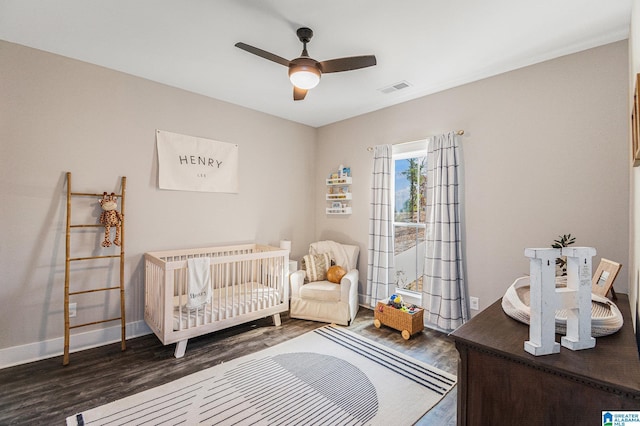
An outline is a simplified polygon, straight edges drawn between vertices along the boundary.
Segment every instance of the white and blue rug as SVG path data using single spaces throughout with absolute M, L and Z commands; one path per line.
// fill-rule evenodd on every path
M 230 361 L 126 398 L 68 417 L 66 425 L 173 425 L 177 424 L 234 425 L 367 425 L 412 424 L 437 403 L 456 383 L 455 376 L 338 327 L 326 326 L 262 351 Z

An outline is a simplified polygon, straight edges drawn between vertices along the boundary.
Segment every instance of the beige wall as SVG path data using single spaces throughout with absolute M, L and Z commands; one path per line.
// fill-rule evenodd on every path
M 365 148 L 377 144 L 406 142 L 454 129 L 465 129 L 465 136 L 461 140 L 464 171 L 466 254 L 467 278 L 470 295 L 480 297 L 480 310 L 495 302 L 516 278 L 528 273 L 529 266 L 523 252 L 526 247 L 548 247 L 559 234 L 571 233 L 577 238 L 576 245 L 597 247 L 595 266 L 602 256 L 625 264 L 614 288 L 626 294 L 628 288 L 628 243 L 629 179 L 627 129 L 628 54 L 626 41 L 612 44 L 521 69 L 324 127 L 319 129 L 316 184 L 317 235 L 321 238 L 335 238 L 360 244 L 361 289 L 366 281 L 370 173 L 372 169 L 371 155 Z M 349 218 L 321 215 L 325 205 L 323 179 L 340 164 L 351 166 L 354 182 L 353 213 Z
M 314 178 L 316 135 L 315 129 L 212 99 L 85 63 L 0 41 L 0 183 L 2 190 L 0 236 L 0 349 L 50 340 L 57 346 L 63 333 L 63 300 L 65 245 L 65 171 L 72 171 L 75 191 L 86 192 L 118 191 L 119 176 L 127 176 L 126 229 L 126 287 L 128 323 L 143 321 L 143 276 L 142 255 L 147 251 L 217 245 L 229 242 L 252 242 L 276 244 L 285 237 L 294 241 L 294 256 L 300 256 L 314 236 L 314 211 L 312 194 L 307 190 Z M 225 194 L 170 191 L 157 189 L 156 129 L 164 130 L 238 144 L 240 156 L 240 194 Z M 118 269 L 101 267 L 82 268 L 72 280 L 81 286 Z M 101 254 L 95 237 L 82 233 L 72 240 L 80 255 Z M 81 312 L 101 309 L 99 300 L 89 300 L 77 306 Z M 97 198 L 88 217 L 89 221 L 98 221 Z
M 127 175 L 127 322 L 143 322 L 143 293 L 142 256 L 145 251 L 247 241 L 276 244 L 282 238 L 293 239 L 293 258 L 301 258 L 312 240 L 330 238 L 360 245 L 361 287 L 366 282 L 369 194 L 371 158 L 366 146 L 409 141 L 452 129 L 465 129 L 466 135 L 461 139 L 464 167 L 466 262 L 470 294 L 479 297 L 481 310 L 500 297 L 515 278 L 529 271 L 523 248 L 549 245 L 559 234 L 572 232 L 580 245 L 597 247 L 598 254 L 628 265 L 629 199 L 628 134 L 628 46 L 623 41 L 522 69 L 317 129 L 106 69 L 5 42 L 0 42 L 0 183 L 2 190 L 0 237 L 0 324 L 11 324 L 0 328 L 0 350 L 24 345 L 54 353 L 61 344 L 64 270 L 65 171 L 73 171 L 75 191 L 116 191 L 119 176 Z M 239 144 L 240 148 L 240 194 L 214 194 L 158 190 L 154 130 L 159 129 Z M 353 215 L 347 217 L 325 216 L 324 179 L 340 164 L 351 166 L 354 179 Z M 111 267 L 80 271 L 78 281 L 84 283 L 107 274 Z M 82 235 L 77 247 L 96 252 L 96 235 Z M 629 268 L 624 267 L 615 289 L 626 293 Z M 88 209 L 87 218 L 95 221 L 98 210 Z M 97 300 L 78 307 L 89 312 Z

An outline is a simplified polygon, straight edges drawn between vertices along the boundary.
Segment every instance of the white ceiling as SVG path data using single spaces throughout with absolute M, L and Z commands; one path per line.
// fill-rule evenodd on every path
M 632 0 L 314 0 L 0 0 L 0 39 L 47 51 L 99 65 L 316 127 L 324 125 L 545 60 L 628 38 Z M 241 41 L 290 59 L 300 56 L 302 46 L 294 33 L 300 26 L 309 26 L 315 33 L 308 47 L 310 56 L 319 61 L 346 56 L 376 54 L 378 65 L 370 68 L 324 75 L 319 85 L 310 91 L 304 101 L 294 102 L 286 68 L 236 48 L 234 43 Z M 379 90 L 402 81 L 408 82 L 411 87 L 385 95 Z

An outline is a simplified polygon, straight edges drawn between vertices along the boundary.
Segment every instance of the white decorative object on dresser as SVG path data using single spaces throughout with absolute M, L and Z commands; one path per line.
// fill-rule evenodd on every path
M 326 210 L 326 214 L 333 215 L 343 215 L 352 213 L 351 203 L 352 197 L 351 189 L 352 179 L 350 169 L 341 165 L 338 170 L 338 173 L 332 173 L 326 181 L 327 188 L 326 201 L 330 203 Z

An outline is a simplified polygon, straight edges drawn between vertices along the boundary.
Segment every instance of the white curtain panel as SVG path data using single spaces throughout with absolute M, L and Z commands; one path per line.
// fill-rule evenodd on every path
M 466 284 L 463 275 L 459 189 L 459 145 L 454 131 L 444 135 L 434 136 L 429 140 L 427 158 L 427 227 L 423 285 L 423 303 L 425 310 L 425 325 L 433 324 L 441 329 L 449 331 L 454 330 L 469 319 Z
M 372 177 L 370 214 L 369 223 L 368 266 L 367 282 L 365 300 L 370 306 L 375 307 L 378 301 L 389 296 L 388 290 L 393 278 L 394 243 L 393 234 L 393 205 L 392 182 L 392 145 L 379 145 L 374 148 L 374 161 Z

